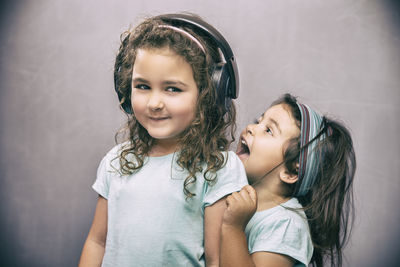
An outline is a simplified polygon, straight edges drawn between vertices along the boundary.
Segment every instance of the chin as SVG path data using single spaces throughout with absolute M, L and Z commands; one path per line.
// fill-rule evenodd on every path
M 168 133 L 150 133 L 149 131 L 149 134 L 152 138 L 163 141 L 166 140 L 174 140 L 178 139 L 178 136 L 176 135 L 172 135 Z
M 156 139 L 164 139 L 171 138 L 171 134 L 170 133 L 162 132 L 164 131 L 154 130 L 147 130 L 148 134 L 152 137 Z

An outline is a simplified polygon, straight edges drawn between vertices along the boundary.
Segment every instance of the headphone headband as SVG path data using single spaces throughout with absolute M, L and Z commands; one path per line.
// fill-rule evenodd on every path
M 234 99 L 238 98 L 239 90 L 239 82 L 237 65 L 231 48 L 226 40 L 216 28 L 206 22 L 195 16 L 184 14 L 164 14 L 157 17 L 167 23 L 180 22 L 185 24 L 192 25 L 203 32 L 213 40 L 221 51 L 224 57 L 230 78 L 230 88 L 227 88 L 227 97 Z

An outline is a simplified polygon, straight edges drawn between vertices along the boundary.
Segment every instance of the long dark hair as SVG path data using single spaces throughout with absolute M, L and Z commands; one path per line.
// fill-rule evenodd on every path
M 195 195 L 190 190 L 190 186 L 196 182 L 196 173 L 201 172 L 205 166 L 204 178 L 209 182 L 215 182 L 215 172 L 224 167 L 225 161 L 222 152 L 228 149 L 229 145 L 234 141 L 235 121 L 236 113 L 233 103 L 225 114 L 225 108 L 217 104 L 217 95 L 210 76 L 214 66 L 221 61 L 218 46 L 206 35 L 187 25 L 175 25 L 195 37 L 202 45 L 205 51 L 189 38 L 170 28 L 159 27 L 166 24 L 158 17 L 152 17 L 145 20 L 132 30 L 124 33 L 121 37 L 122 41 L 115 61 L 115 75 L 119 82 L 118 92 L 122 95 L 121 103 L 130 103 L 132 76 L 132 70 L 138 49 L 170 49 L 180 56 L 192 67 L 194 79 L 199 90 L 195 118 L 191 124 L 179 137 L 180 149 L 176 162 L 190 173 L 183 183 L 183 192 L 189 198 Z M 119 156 L 120 172 L 126 176 L 143 167 L 145 157 L 147 156 L 154 144 L 154 140 L 137 120 L 134 114 L 128 114 L 127 123 L 116 135 L 116 143 L 125 143 Z
M 329 132 L 323 140 L 318 142 L 314 152 L 319 154 L 318 172 L 315 182 L 306 195 L 302 196 L 296 196 L 296 190 L 299 186 L 298 182 L 291 186 L 289 194 L 297 197 L 299 201 L 302 205 L 307 217 L 310 229 L 314 250 L 311 262 L 313 266 L 323 266 L 327 261 L 332 266 L 342 266 L 343 259 L 342 250 L 348 239 L 351 232 L 354 215 L 353 190 L 352 186 L 356 168 L 356 159 L 351 136 L 349 132 L 343 124 L 339 122 L 323 116 L 324 126 L 323 131 Z M 284 154 L 284 163 L 289 172 L 293 174 L 298 174 L 297 164 L 302 147 L 300 147 L 300 136 L 290 139 Z M 296 98 L 289 94 L 286 94 L 272 104 L 273 105 L 282 104 L 286 106 L 300 129 L 301 115 Z

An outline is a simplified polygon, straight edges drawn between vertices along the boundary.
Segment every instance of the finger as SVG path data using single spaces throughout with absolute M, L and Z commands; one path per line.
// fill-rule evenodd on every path
M 252 186 L 248 185 L 245 186 L 241 189 L 244 190 L 248 192 L 249 196 L 252 200 L 253 202 L 257 202 L 257 194 L 255 190 Z
M 239 193 L 242 198 L 247 201 L 251 201 L 251 199 L 247 190 L 243 189 L 239 192 Z
M 242 197 L 241 198 L 240 193 L 236 192 L 233 192 L 231 195 L 233 199 L 238 200 L 236 201 L 241 201 Z
M 230 194 L 226 199 L 226 204 L 228 208 L 230 205 L 232 205 L 232 202 L 233 198 Z

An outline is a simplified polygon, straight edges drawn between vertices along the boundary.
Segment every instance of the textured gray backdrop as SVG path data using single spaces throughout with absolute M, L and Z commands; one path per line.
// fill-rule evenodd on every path
M 398 1 L 338 0 L 271 0 L 265 1 L 237 0 L 185 0 L 147 0 L 113 1 L 102 0 L 16 1 L 1 1 L 0 22 L 0 202 L 0 266 L 76 266 L 92 218 L 97 196 L 91 188 L 98 163 L 106 151 L 114 145 L 113 135 L 125 118 L 117 107 L 117 99 L 113 91 L 112 68 L 120 33 L 146 16 L 169 12 L 188 11 L 198 13 L 222 32 L 233 47 L 239 65 L 241 91 L 237 103 L 239 112 L 238 125 L 239 130 L 264 111 L 271 101 L 284 92 L 289 91 L 299 96 L 306 102 L 329 114 L 334 114 L 349 126 L 353 134 L 358 163 L 355 185 L 357 217 L 352 238 L 345 251 L 346 259 L 345 266 L 394 266 L 399 263 L 400 233 L 400 196 L 400 147 L 398 136 L 400 129 L 399 117 L 400 85 L 400 22 Z

